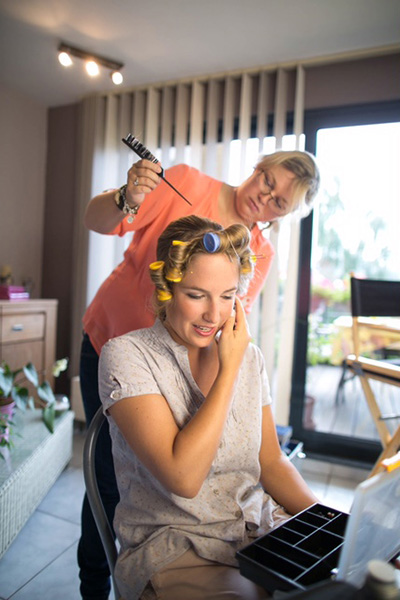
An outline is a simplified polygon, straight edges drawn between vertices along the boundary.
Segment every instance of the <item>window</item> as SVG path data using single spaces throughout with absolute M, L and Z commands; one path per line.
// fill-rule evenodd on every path
M 398 103 L 386 104 L 316 112 L 306 115 L 306 138 L 310 150 L 315 153 L 321 168 L 322 188 L 316 208 L 302 226 L 301 245 L 300 290 L 297 314 L 296 331 L 295 366 L 292 389 L 291 420 L 296 436 L 303 440 L 308 451 L 356 460 L 373 461 L 381 447 L 357 379 L 344 384 L 342 396 L 337 394 L 342 368 L 342 359 L 349 350 L 349 274 L 352 270 L 360 276 L 385 279 L 400 279 L 400 239 L 398 233 L 400 218 L 400 175 L 398 167 L 400 160 L 400 111 Z M 382 396 L 389 404 L 393 401 L 383 389 Z

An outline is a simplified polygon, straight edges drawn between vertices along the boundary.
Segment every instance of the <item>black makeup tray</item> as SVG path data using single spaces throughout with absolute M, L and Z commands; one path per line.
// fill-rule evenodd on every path
M 309 586 L 329 579 L 333 577 L 337 568 L 341 549 L 343 545 L 346 526 L 349 515 L 318 503 L 291 518 L 275 529 L 261 537 L 237 552 L 237 557 L 241 574 L 271 592 L 278 590 L 284 591 L 303 590 Z

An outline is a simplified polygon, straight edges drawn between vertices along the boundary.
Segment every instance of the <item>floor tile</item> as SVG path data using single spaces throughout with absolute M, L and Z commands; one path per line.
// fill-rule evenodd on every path
M 65 469 L 49 492 L 39 506 L 38 510 L 45 513 L 74 523 L 80 525 L 82 504 L 85 488 L 83 474 L 81 469 L 74 468 L 69 466 Z
M 80 531 L 80 526 L 36 511 L 28 521 L 8 550 L 0 562 L 0 571 L 1 593 L 7 598 L 17 590 L 18 590 L 57 558 L 68 548 L 79 539 Z
M 351 508 L 352 503 L 357 482 L 352 482 L 348 479 L 344 479 L 337 477 L 332 477 L 325 499 L 327 504 L 343 512 L 349 513 Z
M 325 476 L 329 477 L 332 471 L 332 467 L 333 467 L 332 463 L 328 463 L 323 461 L 310 458 L 306 457 L 305 459 L 301 461 L 301 466 L 302 464 L 301 470 L 303 477 L 307 474 L 312 474 L 321 475 L 321 478 Z
M 353 481 L 358 484 L 365 480 L 368 477 L 370 470 L 356 467 L 349 466 L 338 464 L 332 464 L 332 475 L 339 477 L 343 479 L 349 479 Z
M 301 474 L 312 491 L 321 503 L 322 502 L 327 493 L 328 487 L 329 476 L 323 473 L 309 472 L 305 472 Z
M 79 600 L 81 597 L 79 591 L 79 583 L 78 568 L 76 560 L 77 547 L 77 543 L 74 543 L 45 568 L 33 579 L 25 584 L 17 593 L 12 596 L 12 600 Z
M 71 460 L 69 464 L 69 467 L 82 468 L 83 460 L 83 449 L 85 440 L 86 428 L 74 426 L 73 449 L 73 455 Z

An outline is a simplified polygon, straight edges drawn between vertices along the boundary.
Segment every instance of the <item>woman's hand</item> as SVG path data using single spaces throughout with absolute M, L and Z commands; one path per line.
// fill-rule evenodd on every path
M 221 334 L 218 343 L 218 351 L 221 368 L 228 368 L 238 370 L 241 364 L 245 352 L 251 338 L 247 322 L 242 304 L 239 298 L 236 298 L 233 312 L 221 329 Z
M 84 219 L 84 223 L 87 228 L 100 233 L 108 233 L 121 223 L 126 215 L 117 206 L 115 202 L 115 197 L 117 190 L 109 190 L 94 197 L 89 203 L 86 209 Z M 157 187 L 160 181 L 161 165 L 147 160 L 143 159 L 132 165 L 128 172 L 126 196 L 126 201 L 131 208 L 141 205 L 146 195 Z
M 132 207 L 136 205 L 141 205 L 144 200 L 146 195 L 156 188 L 160 181 L 159 175 L 162 170 L 160 163 L 154 163 L 148 160 L 142 159 L 132 165 L 128 172 L 126 197 L 128 204 Z

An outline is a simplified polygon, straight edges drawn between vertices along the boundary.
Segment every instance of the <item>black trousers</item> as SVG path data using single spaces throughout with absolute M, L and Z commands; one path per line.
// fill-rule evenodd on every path
M 110 573 L 106 557 L 93 515 L 86 494 L 85 495 L 82 508 L 81 523 L 81 536 L 78 547 L 78 559 L 80 582 L 80 592 L 84 600 L 107 600 L 110 590 Z M 95 461 L 97 480 L 101 497 L 110 523 L 112 525 L 116 506 L 119 500 L 119 496 L 114 469 L 108 423 L 105 423 L 101 429 L 97 442 Z M 98 391 L 98 367 L 99 357 L 91 343 L 88 335 L 84 333 L 81 347 L 80 368 L 80 381 L 82 398 L 88 426 L 101 404 Z

